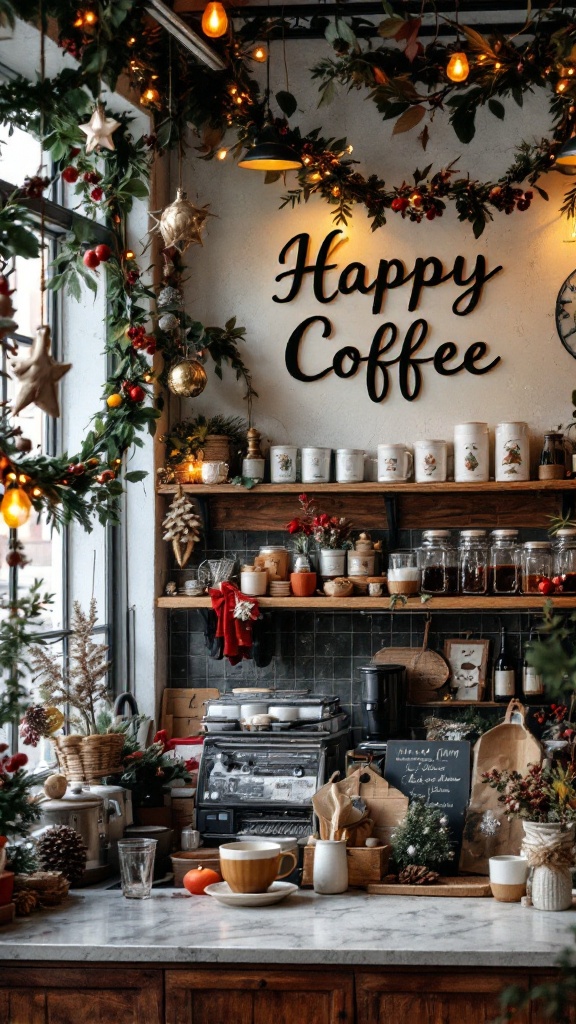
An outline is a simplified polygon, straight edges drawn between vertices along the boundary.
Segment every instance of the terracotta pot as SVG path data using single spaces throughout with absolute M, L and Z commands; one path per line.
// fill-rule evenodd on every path
M 290 584 L 293 595 L 299 597 L 308 597 L 314 595 L 316 588 L 317 574 L 313 572 L 305 572 L 297 573 L 295 572 L 290 574 Z

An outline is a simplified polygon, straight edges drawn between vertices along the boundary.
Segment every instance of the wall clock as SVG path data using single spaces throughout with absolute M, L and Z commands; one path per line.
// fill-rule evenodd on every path
M 576 359 L 576 269 L 568 277 L 562 285 L 557 296 L 555 316 L 557 329 L 561 342 L 571 355 Z

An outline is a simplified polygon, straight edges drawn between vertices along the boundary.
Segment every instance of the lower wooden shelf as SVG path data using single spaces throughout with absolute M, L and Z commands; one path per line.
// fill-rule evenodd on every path
M 317 597 L 287 597 L 283 598 L 263 597 L 257 599 L 260 607 L 264 609 L 275 609 L 329 611 L 364 611 L 388 613 L 443 611 L 497 611 L 501 613 L 519 611 L 541 610 L 547 599 L 539 596 L 521 596 L 507 597 L 488 596 L 475 598 L 458 596 L 450 597 L 434 597 L 423 604 L 419 598 L 410 598 L 405 605 L 398 603 L 392 610 L 387 597 L 361 597 L 339 598 Z M 211 597 L 162 596 L 157 599 L 157 606 L 161 608 L 178 609 L 202 609 L 211 607 Z M 551 597 L 553 605 L 559 609 L 576 609 L 576 595 L 571 597 Z

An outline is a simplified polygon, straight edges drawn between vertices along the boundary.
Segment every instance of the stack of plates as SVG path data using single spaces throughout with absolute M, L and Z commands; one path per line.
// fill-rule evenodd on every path
M 290 585 L 289 581 L 271 581 L 269 585 L 269 594 L 273 597 L 286 597 L 290 596 Z

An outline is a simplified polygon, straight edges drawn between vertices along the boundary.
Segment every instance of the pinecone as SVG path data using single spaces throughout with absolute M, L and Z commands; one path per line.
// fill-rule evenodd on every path
M 20 733 L 22 739 L 25 744 L 36 747 L 41 737 L 46 734 L 48 727 L 48 717 L 45 708 L 39 705 L 37 706 L 32 705 L 28 707 L 21 722 Z
M 37 858 L 43 871 L 60 871 L 71 884 L 80 880 L 85 869 L 87 851 L 81 836 L 71 827 L 64 825 L 55 825 L 46 830 L 37 843 Z
M 438 872 L 421 865 L 409 865 L 399 873 L 398 880 L 400 884 L 405 884 L 420 885 L 436 883 L 439 878 Z
M 14 894 L 13 899 L 16 909 L 17 916 L 27 916 L 39 906 L 38 893 L 34 890 L 26 890 L 24 889 Z

